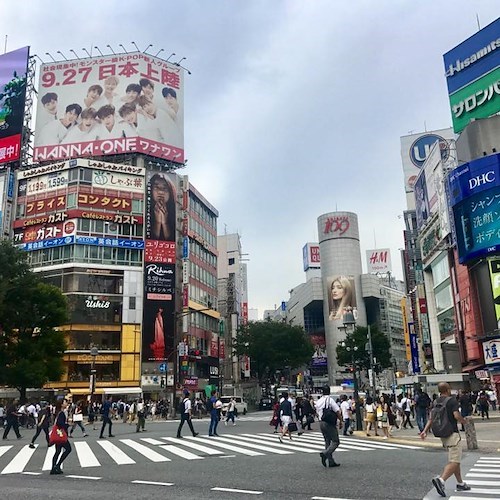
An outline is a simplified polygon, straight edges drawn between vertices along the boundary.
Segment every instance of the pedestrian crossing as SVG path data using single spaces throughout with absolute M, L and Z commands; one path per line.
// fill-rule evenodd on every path
M 292 440 L 287 438 L 280 442 L 277 435 L 262 433 L 221 434 L 219 437 L 185 436 L 181 439 L 175 437 L 145 438 L 116 438 L 112 440 L 71 440 L 73 450 L 64 464 L 71 470 L 79 467 L 84 469 L 115 465 L 132 465 L 146 461 L 157 463 L 167 463 L 176 460 L 196 461 L 210 457 L 233 458 L 240 456 L 256 457 L 267 455 L 316 454 L 324 449 L 324 441 L 320 432 L 312 432 L 299 436 L 294 436 Z M 0 475 L 13 474 L 33 474 L 51 470 L 55 448 L 37 444 L 32 449 L 27 445 L 22 447 L 10 445 L 0 446 Z M 342 439 L 336 452 L 366 452 L 378 450 L 418 449 L 420 447 L 400 444 L 376 442 L 350 437 Z M 500 468 L 500 459 L 497 466 Z
M 462 493 L 456 492 L 449 496 L 450 500 L 457 500 L 467 498 L 470 500 L 474 500 L 500 498 L 500 456 L 484 456 L 479 458 L 472 468 L 466 473 L 464 479 L 471 488 L 471 491 Z

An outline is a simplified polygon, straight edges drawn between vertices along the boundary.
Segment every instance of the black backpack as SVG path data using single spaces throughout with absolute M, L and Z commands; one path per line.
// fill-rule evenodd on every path
M 454 427 L 449 417 L 448 413 L 447 404 L 451 397 L 438 397 L 435 401 L 433 407 L 431 411 L 431 417 L 432 421 L 431 428 L 434 436 L 439 437 L 445 438 L 451 436 L 454 431 Z
M 337 415 L 335 411 L 330 407 L 331 398 L 329 396 L 328 398 L 328 404 L 329 405 L 324 408 L 321 420 L 331 425 L 336 425 L 337 421 Z
M 178 413 L 183 414 L 185 413 L 185 399 L 182 399 L 179 404 L 177 409 Z

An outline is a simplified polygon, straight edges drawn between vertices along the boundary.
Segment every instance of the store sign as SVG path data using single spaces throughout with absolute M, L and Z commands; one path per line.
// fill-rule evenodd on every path
M 19 248 L 26 251 L 31 251 L 49 248 L 61 246 L 70 245 L 75 243 L 75 236 L 68 236 L 64 237 L 43 240 L 41 241 L 19 245 Z
M 199 388 L 198 387 L 198 378 L 196 377 L 189 377 L 184 379 L 183 383 L 186 388 L 195 389 Z
M 92 175 L 92 185 L 99 188 L 112 189 L 122 191 L 127 191 L 144 192 L 144 177 L 100 170 L 93 170 Z
M 85 301 L 85 306 L 90 309 L 108 309 L 111 305 L 110 301 L 106 300 L 101 297 L 91 296 L 89 296 Z
M 14 243 L 25 243 L 45 240 L 59 237 L 72 236 L 76 235 L 77 219 L 72 219 L 61 223 L 46 225 L 32 226 L 24 229 L 19 232 L 15 232 L 14 237 Z
M 102 194 L 95 194 L 79 192 L 77 196 L 77 203 L 79 207 L 89 207 L 97 209 L 102 209 L 129 212 L 131 211 L 131 199 L 129 198 L 114 196 L 109 196 Z
M 420 368 L 419 351 L 417 334 L 415 330 L 415 324 L 412 322 L 408 324 L 409 332 L 410 343 L 411 355 L 411 361 L 413 373 L 416 374 L 420 373 L 421 369 Z
M 78 235 L 75 240 L 76 244 L 80 244 L 96 246 L 139 249 L 144 249 L 144 240 L 133 240 L 117 238 L 98 237 L 86 236 L 82 236 Z
M 390 273 L 392 270 L 390 249 L 387 248 L 383 249 L 366 250 L 366 254 L 367 264 L 367 269 L 368 273 Z
M 321 268 L 320 257 L 320 252 L 319 245 L 311 243 L 306 243 L 303 248 L 303 267 L 305 272 L 310 268 Z
M 54 196 L 47 198 L 36 200 L 30 201 L 26 203 L 26 216 L 32 216 L 43 213 L 53 212 L 66 209 L 66 195 L 59 196 Z
M 69 178 L 68 177 L 69 171 L 60 171 L 43 175 L 27 180 L 20 180 L 18 191 L 19 196 L 27 196 L 45 193 L 59 189 L 66 188 L 68 183 Z
M 479 380 L 490 379 L 490 375 L 488 370 L 476 370 L 475 373 L 475 377 Z
M 483 350 L 484 360 L 486 365 L 491 365 L 495 364 L 500 363 L 500 340 L 499 339 L 493 340 L 483 342 L 482 347 L 483 345 Z

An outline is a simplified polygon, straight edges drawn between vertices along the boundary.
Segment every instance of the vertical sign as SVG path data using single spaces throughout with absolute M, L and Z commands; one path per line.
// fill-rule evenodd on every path
M 408 314 L 407 299 L 408 298 L 404 297 L 401 299 L 400 308 L 401 306 L 404 335 L 406 350 L 406 357 L 409 362 L 411 359 L 410 338 L 409 334 L 408 321 Z
M 500 259 L 490 259 L 489 262 L 490 278 L 493 296 L 493 301 L 495 306 L 496 318 L 498 323 L 500 319 Z
M 412 322 L 408 324 L 410 342 L 411 358 L 413 373 L 416 374 L 420 373 L 420 366 L 418 345 L 417 334 L 415 330 L 415 324 Z
M 142 348 L 142 362 L 166 361 L 174 350 L 175 308 L 176 216 L 176 203 L 175 174 L 171 174 L 148 172 L 146 187 L 144 271 L 144 294 Z

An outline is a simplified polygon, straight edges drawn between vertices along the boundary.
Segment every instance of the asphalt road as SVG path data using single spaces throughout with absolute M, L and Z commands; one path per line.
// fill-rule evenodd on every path
M 261 412 L 242 416 L 235 427 L 219 425 L 220 438 L 207 436 L 208 420 L 194 421 L 195 428 L 201 435 L 190 440 L 188 428 L 184 426 L 182 442 L 175 439 L 178 422 L 146 423 L 147 432 L 137 434 L 133 426 L 119 423 L 113 427 L 114 438 L 98 440 L 99 431 L 89 430 L 90 437 L 82 438 L 78 428 L 72 441 L 73 451 L 65 463 L 63 476 L 49 476 L 46 444 L 39 437 L 37 450 L 27 448 L 32 431 L 25 431 L 23 440 L 16 440 L 14 435 L 0 444 L 0 482 L 3 498 L 39 499 L 41 495 L 53 499 L 77 498 L 81 499 L 136 498 L 238 499 L 252 497 L 279 499 L 423 499 L 431 488 L 430 479 L 441 470 L 446 460 L 445 452 L 436 448 L 423 448 L 416 443 L 408 444 L 371 441 L 355 437 L 344 438 L 341 443 L 343 450 L 336 453 L 336 459 L 342 466 L 326 470 L 320 463 L 319 450 L 323 447 L 318 423 L 313 426 L 316 432 L 307 433 L 281 446 L 268 423 L 270 412 Z

